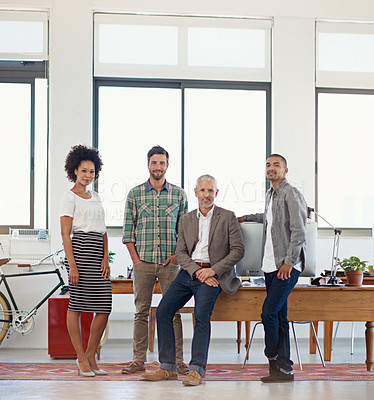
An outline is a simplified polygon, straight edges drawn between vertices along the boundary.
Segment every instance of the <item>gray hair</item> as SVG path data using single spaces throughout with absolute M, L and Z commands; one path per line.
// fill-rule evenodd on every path
M 197 189 L 199 181 L 202 180 L 210 180 L 214 182 L 214 189 L 217 190 L 217 183 L 216 179 L 212 176 L 208 174 L 204 174 L 197 178 L 195 188 Z

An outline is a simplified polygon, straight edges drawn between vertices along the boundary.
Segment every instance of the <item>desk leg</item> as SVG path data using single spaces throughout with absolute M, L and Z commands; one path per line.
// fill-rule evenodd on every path
M 374 322 L 372 321 L 368 321 L 365 326 L 366 326 L 365 336 L 366 342 L 366 360 L 367 370 L 372 372 L 374 363 L 373 357 L 374 345 Z
M 324 321 L 324 360 L 327 361 L 331 361 L 332 340 L 333 326 L 333 321 Z
M 237 321 L 237 341 L 236 339 L 237 344 L 237 348 L 238 354 L 240 354 L 241 338 L 241 331 L 242 323 L 241 321 Z
M 155 316 L 156 311 L 156 307 L 151 307 L 150 313 L 149 316 L 149 336 L 148 343 L 149 351 L 152 352 L 154 351 L 154 345 L 155 333 L 156 315 Z
M 310 354 L 316 354 L 316 342 L 313 331 L 311 325 L 310 327 L 310 331 L 309 335 L 310 341 Z M 314 321 L 313 324 L 318 337 L 318 321 Z
M 251 322 L 249 321 L 245 321 L 245 325 L 246 339 L 245 348 L 247 352 L 247 350 L 249 345 L 250 335 L 250 328 Z M 249 358 L 249 352 L 246 357 L 247 361 Z

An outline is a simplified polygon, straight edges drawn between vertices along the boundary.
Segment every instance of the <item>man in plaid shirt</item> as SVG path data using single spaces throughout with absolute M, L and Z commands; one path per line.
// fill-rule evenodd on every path
M 159 146 L 154 146 L 148 153 L 148 166 L 150 177 L 146 182 L 130 190 L 126 201 L 122 242 L 126 245 L 133 262 L 134 300 L 136 311 L 134 322 L 133 345 L 133 361 L 122 369 L 122 373 L 129 374 L 144 371 L 148 344 L 148 320 L 154 286 L 157 278 L 163 295 L 180 270 L 175 255 L 178 227 L 181 216 L 187 212 L 188 204 L 184 190 L 166 181 L 165 176 L 168 166 L 169 156 L 167 151 Z M 179 373 L 188 374 L 188 368 L 183 362 L 183 346 L 182 327 L 180 314 L 176 313 L 174 320 L 176 351 L 176 357 Z

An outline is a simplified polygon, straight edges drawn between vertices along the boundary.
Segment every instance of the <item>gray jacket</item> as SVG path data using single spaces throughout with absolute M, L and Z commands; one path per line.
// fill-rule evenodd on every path
M 293 267 L 301 261 L 302 271 L 305 267 L 306 242 L 305 241 L 306 233 L 307 205 L 303 196 L 296 188 L 290 185 L 285 178 L 276 189 L 271 188 L 267 191 L 266 196 L 265 213 L 245 215 L 243 220 L 262 223 L 266 220 L 267 211 L 271 196 L 273 195 L 272 211 L 273 215 L 273 220 L 271 232 L 274 251 L 275 262 L 278 269 L 285 263 Z M 266 237 L 266 223 L 263 223 L 262 257 L 263 259 L 264 248 Z

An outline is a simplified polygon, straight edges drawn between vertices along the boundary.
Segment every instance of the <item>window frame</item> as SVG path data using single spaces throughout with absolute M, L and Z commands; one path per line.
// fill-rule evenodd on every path
M 319 174 L 319 161 L 318 154 L 319 150 L 318 133 L 318 123 L 319 119 L 318 110 L 319 110 L 318 95 L 323 93 L 338 94 L 351 94 L 370 95 L 374 96 L 374 89 L 360 89 L 340 88 L 320 87 L 316 87 L 315 94 L 315 197 L 316 211 L 318 214 L 319 200 L 318 182 Z M 343 230 L 343 236 L 372 236 L 372 228 L 360 227 L 348 227 L 341 227 Z M 322 234 L 322 236 L 328 236 L 333 235 L 332 228 L 328 227 L 318 227 L 318 232 Z
M 48 63 L 45 61 L 0 61 L 0 83 L 19 83 L 30 84 L 31 91 L 30 89 L 31 100 L 30 105 L 31 109 L 30 112 L 31 116 L 30 121 L 30 200 L 30 223 L 25 225 L 0 225 L 0 234 L 4 234 L 9 232 L 9 228 L 23 229 L 34 228 L 35 186 L 35 79 L 47 79 L 47 73 Z M 48 203 L 47 201 L 46 218 L 46 227 L 48 227 Z M 48 195 L 48 182 L 46 182 L 47 186 L 47 197 Z
M 270 82 L 217 81 L 211 80 L 168 79 L 145 79 L 94 77 L 93 88 L 93 121 L 92 142 L 94 147 L 99 148 L 99 88 L 103 86 L 122 87 L 157 88 L 175 88 L 181 90 L 181 128 L 180 132 L 181 136 L 181 187 L 185 188 L 185 171 L 184 167 L 185 161 L 185 125 L 184 127 L 185 104 L 184 100 L 185 96 L 185 89 L 195 88 L 204 89 L 253 90 L 257 91 L 262 90 L 266 93 L 266 151 L 265 157 L 268 157 L 271 153 L 271 143 L 272 139 L 271 130 L 271 115 L 272 111 L 271 107 L 271 90 L 272 86 Z M 121 228 L 117 226 L 108 226 L 107 228 L 116 230 Z M 98 191 L 98 181 L 94 185 L 94 190 Z M 269 186 L 269 183 L 266 179 L 266 190 Z

